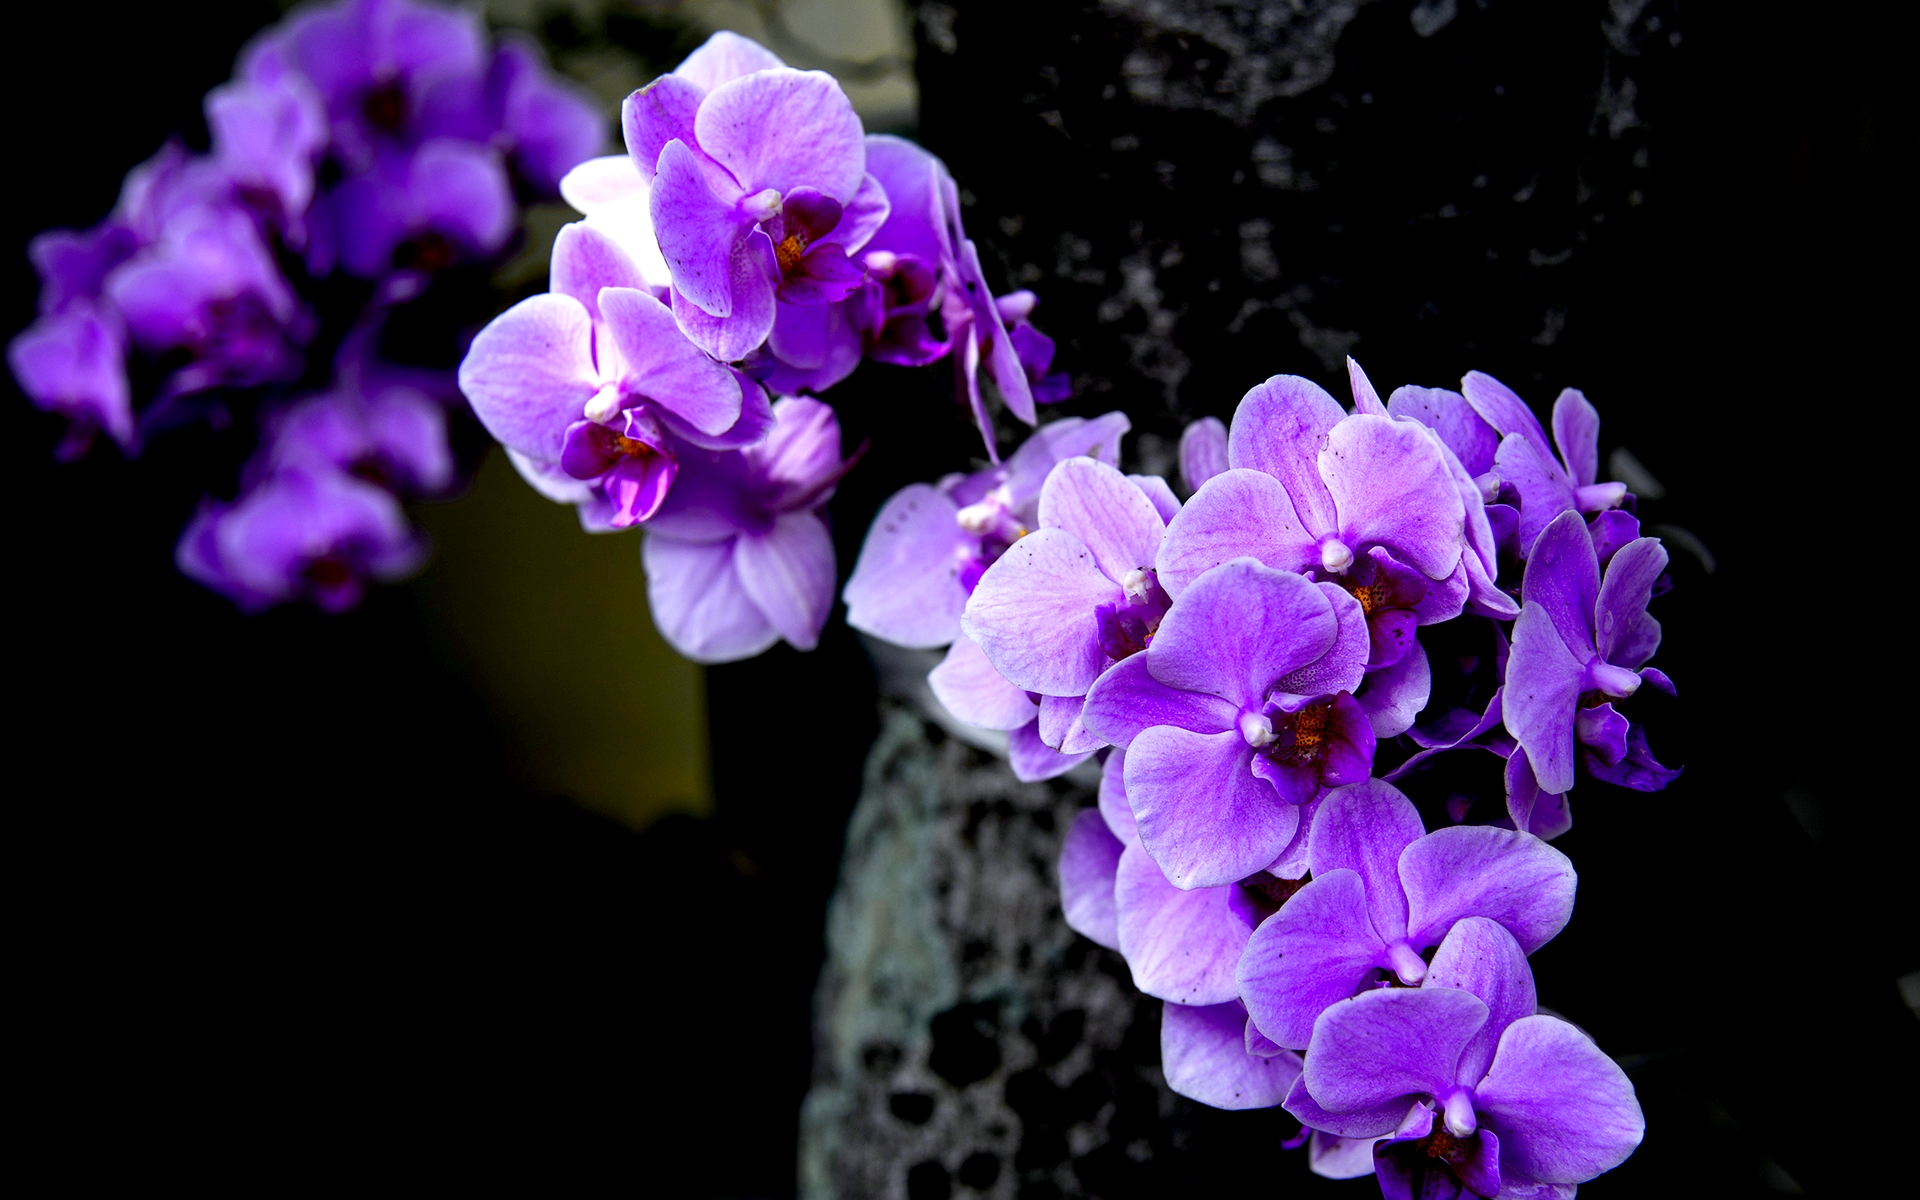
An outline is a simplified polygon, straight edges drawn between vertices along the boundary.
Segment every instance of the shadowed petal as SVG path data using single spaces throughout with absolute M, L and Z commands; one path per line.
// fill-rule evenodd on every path
M 1472 1088 L 1486 1073 L 1501 1035 L 1511 1023 L 1537 1013 L 1537 999 L 1533 977 L 1520 944 L 1498 921 L 1473 915 L 1455 924 L 1435 953 L 1422 988 L 1453 988 L 1471 993 L 1488 1005 L 1489 1017 L 1462 1052 L 1454 1082 Z
M 1035 721 L 1040 711 L 1027 692 L 1013 687 L 995 670 L 976 644 L 963 636 L 955 640 L 943 661 L 928 674 L 928 682 L 936 697 L 957 720 L 983 728 L 1010 731 Z
M 1601 585 L 1596 606 L 1597 642 L 1600 655 L 1610 663 L 1630 667 L 1640 667 L 1658 648 L 1661 632 L 1659 623 L 1645 614 L 1656 581 L 1667 566 L 1669 557 L 1657 538 L 1639 538 L 1624 546 L 1613 556 Z
M 1461 394 L 1443 389 L 1404 386 L 1395 390 L 1387 405 L 1390 415 L 1415 420 L 1433 430 L 1442 442 L 1456 457 L 1470 478 L 1492 470 L 1500 435 L 1476 413 Z
M 1054 778 L 1065 773 L 1092 756 L 1092 751 L 1079 754 L 1063 754 L 1044 743 L 1039 737 L 1036 720 L 1020 727 L 1009 734 L 1009 764 L 1016 778 L 1024 782 L 1038 782 Z
M 788 512 L 777 515 L 772 529 L 765 534 L 742 534 L 734 559 L 742 587 L 771 624 L 795 649 L 808 650 L 814 648 L 831 606 L 835 571 L 832 540 L 824 521 L 811 512 Z
M 777 313 L 776 292 L 780 274 L 772 244 L 765 234 L 755 230 L 744 237 L 733 249 L 729 262 L 729 316 L 710 315 L 677 288 L 672 294 L 672 311 L 684 335 L 704 352 L 722 362 L 737 362 L 765 342 L 772 330 Z
M 647 538 L 642 548 L 651 617 L 662 635 L 681 655 L 703 664 L 734 661 L 758 655 L 779 640 L 780 634 L 747 595 L 734 569 L 734 545 L 731 541 L 700 544 L 675 541 L 655 535 Z
M 1503 692 L 1503 717 L 1506 728 L 1522 746 L 1542 790 L 1564 794 L 1574 785 L 1574 726 L 1584 664 L 1565 644 L 1544 608 L 1529 602 L 1516 622 Z
M 722 84 L 753 72 L 784 67 L 785 63 L 769 50 L 752 40 L 730 31 L 723 30 L 715 33 L 677 66 L 673 74 L 706 91 L 711 91 Z
M 847 606 L 846 622 L 855 628 L 894 643 L 915 648 L 935 648 L 959 637 L 960 619 L 968 595 L 959 578 L 957 556 L 967 539 L 957 522 L 958 507 L 947 495 L 927 484 L 913 484 L 891 497 L 875 518 L 841 598 Z
M 1503 439 L 1509 436 L 1519 436 L 1534 450 L 1541 461 L 1549 466 L 1562 482 L 1570 484 L 1559 472 L 1559 466 L 1547 441 L 1544 430 L 1528 405 L 1512 391 L 1493 377 L 1477 371 L 1471 371 L 1462 379 L 1462 392 L 1469 405 Z
M 1365 986 L 1372 971 L 1385 963 L 1386 946 L 1368 920 L 1365 887 L 1352 870 L 1338 869 L 1312 879 L 1254 932 L 1235 972 L 1240 992 L 1259 1031 L 1279 1045 L 1305 1049 L 1311 1039 L 1315 1019 L 1330 1006 L 1353 996 Z
M 1184 891 L 1172 886 L 1139 842 L 1129 845 L 1120 858 L 1115 889 L 1120 949 L 1127 960 L 1137 987 L 1148 995 L 1181 1004 L 1219 1004 L 1236 998 L 1233 971 L 1251 930 L 1233 910 L 1224 887 Z
M 1542 608 L 1570 652 L 1583 665 L 1596 649 L 1594 619 L 1601 582 L 1596 558 L 1584 518 L 1570 510 L 1555 518 L 1532 547 L 1522 586 L 1523 604 Z
M 1086 809 L 1077 814 L 1064 839 L 1059 865 L 1062 904 L 1067 926 L 1110 949 L 1120 949 L 1115 902 L 1115 879 L 1124 846 L 1108 829 L 1098 810 Z
M 1377 739 L 1392 738 L 1412 728 L 1418 715 L 1427 706 L 1431 693 L 1431 670 L 1425 650 L 1417 640 L 1411 638 L 1407 653 L 1394 665 L 1369 674 L 1354 697 L 1367 715 Z
M 1188 494 L 1195 492 L 1207 481 L 1228 469 L 1227 453 L 1228 437 L 1226 426 L 1218 418 L 1206 417 L 1191 423 L 1183 431 L 1179 447 L 1179 456 L 1182 485 Z
M 660 154 L 650 196 L 650 209 L 656 237 L 673 277 L 675 290 L 708 316 L 723 318 L 732 314 L 736 300 L 733 291 L 735 247 L 753 225 L 752 217 L 740 211 L 737 195 L 717 195 L 691 149 L 677 139 L 667 143 Z
M 1370 1139 L 1393 1132 L 1408 1117 L 1408 1111 L 1417 1101 L 1412 1097 L 1396 1097 L 1369 1108 L 1340 1112 L 1335 1112 L 1322 1108 L 1308 1091 L 1304 1077 L 1294 1083 L 1284 1104 L 1287 1111 L 1310 1128 L 1343 1138 Z
M 1124 769 L 1125 753 L 1123 748 L 1115 747 L 1109 754 L 1103 766 L 1098 795 L 1099 808 L 1109 828 L 1117 838 L 1126 843 L 1137 837 L 1137 826 L 1124 788 Z
M 1504 438 L 1496 455 L 1495 469 L 1502 481 L 1513 485 L 1520 492 L 1519 543 L 1524 557 L 1531 558 L 1533 544 L 1550 522 L 1559 515 L 1576 509 L 1576 495 L 1557 464 L 1518 433 Z
M 1302 1069 L 1299 1056 L 1286 1052 L 1269 1057 L 1248 1054 L 1244 1042 L 1246 1011 L 1237 1001 L 1207 1006 L 1166 1005 L 1162 1015 L 1161 1060 L 1168 1086 L 1176 1093 L 1220 1109 L 1239 1110 L 1274 1107 L 1282 1102 Z
M 1137 735 L 1128 747 L 1125 786 L 1145 845 L 1173 883 L 1182 888 L 1214 887 L 1235 882 L 1272 863 L 1291 839 L 1298 822 L 1298 808 L 1282 801 L 1270 784 L 1251 773 L 1253 752 L 1237 729 L 1208 736 L 1169 726 L 1156 726 Z
M 626 97 L 621 110 L 622 130 L 631 160 L 643 182 L 651 182 L 655 177 L 658 162 L 667 144 L 676 140 L 691 149 L 697 149 L 699 144 L 695 132 L 695 115 L 705 95 L 705 89 L 676 74 L 662 76 Z
M 1554 439 L 1571 482 L 1577 487 L 1595 484 L 1598 472 L 1598 439 L 1600 420 L 1598 412 L 1579 390 L 1568 388 L 1562 391 L 1556 401 L 1551 417 Z
M 1097 750 L 1106 744 L 1099 737 L 1087 731 L 1080 718 L 1084 705 L 1084 697 L 1042 696 L 1039 705 L 1039 731 L 1042 741 L 1068 755 Z
M 1372 650 L 1371 631 L 1361 605 L 1352 595 L 1335 584 L 1322 582 L 1315 585 L 1327 600 L 1336 620 L 1336 639 L 1318 658 L 1280 677 L 1275 683 L 1279 690 L 1296 695 L 1309 696 L 1355 690 L 1361 685 Z
M 597 298 L 604 287 L 636 289 L 647 287 L 646 281 L 632 260 L 610 236 L 581 222 L 575 222 L 562 227 L 555 239 L 550 266 L 550 292 L 571 297 L 581 303 L 596 321 L 602 318 Z
M 744 396 L 740 385 L 731 371 L 708 357 L 684 338 L 669 308 L 650 293 L 636 288 L 610 287 L 602 290 L 600 301 L 609 332 L 624 361 L 623 392 L 646 398 L 655 408 L 669 412 L 702 433 L 712 436 L 724 434 L 740 420 Z

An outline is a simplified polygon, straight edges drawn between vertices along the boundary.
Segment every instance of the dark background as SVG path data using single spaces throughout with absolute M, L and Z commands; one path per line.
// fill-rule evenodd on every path
M 1582 783 L 1566 848 L 1584 882 L 1575 924 L 1535 959 L 1543 997 L 1631 1064 L 1650 1125 L 1645 1147 L 1587 1194 L 1760 1192 L 1764 1154 L 1814 1193 L 1846 1194 L 1851 1172 L 1910 1173 L 1889 1155 L 1910 1128 L 1917 1033 L 1892 980 L 1914 968 L 1912 787 L 1905 774 L 1905 613 L 1891 484 L 1911 387 L 1890 361 L 1906 333 L 1909 212 L 1895 211 L 1891 163 L 1912 157 L 1893 98 L 1896 38 L 1868 6 L 1650 4 L 1622 23 L 1618 6 L 1463 2 L 1453 23 L 1421 39 L 1400 2 L 1365 5 L 1343 32 L 1326 81 L 1245 111 L 1140 90 L 1154 79 L 1210 84 L 1245 51 L 1105 8 L 972 4 L 920 26 L 921 138 L 952 165 L 995 282 L 1030 283 L 1089 413 L 1123 406 L 1161 445 L 1274 371 L 1337 382 L 1338 352 L 1350 348 L 1380 385 L 1450 383 L 1471 366 L 1498 374 L 1544 411 L 1561 385 L 1581 386 L 1603 412 L 1603 450 L 1629 445 L 1668 489 L 1642 516 L 1692 530 L 1718 559 L 1714 574 L 1677 550 L 1661 660 L 1682 698 L 1644 706 L 1657 753 L 1687 775 L 1651 798 Z M 190 432 L 127 464 L 106 448 L 76 466 L 51 461 L 59 428 L 8 387 L 4 447 L 12 541 L 10 837 L 17 1141 L 72 1180 L 364 1178 L 382 1160 L 415 1178 L 454 1177 L 531 1159 L 552 1180 L 591 1173 L 661 1195 L 787 1195 L 824 905 L 873 722 L 873 685 L 857 646 L 836 622 L 811 658 L 785 651 L 708 672 L 717 817 L 667 819 L 643 834 L 502 785 L 485 713 L 429 654 L 412 592 L 388 587 L 342 619 L 292 609 L 250 619 L 174 574 L 170 550 L 222 450 Z M 203 142 L 198 101 L 275 6 L 38 8 L 9 18 L 14 153 L 4 292 L 8 333 L 32 319 L 31 233 L 103 216 L 125 171 L 174 131 Z M 946 374 L 868 367 L 833 395 L 850 438 L 875 444 L 832 508 L 845 572 L 874 506 L 900 484 L 966 463 Z M 1296 1156 L 1276 1162 L 1264 1127 L 1223 1116 L 1168 1188 L 1307 1185 Z M 1636 122 L 1615 128 L 1623 80 Z

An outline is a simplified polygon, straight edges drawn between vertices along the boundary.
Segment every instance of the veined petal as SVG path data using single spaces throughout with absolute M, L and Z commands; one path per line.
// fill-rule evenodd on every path
M 1124 788 L 1124 748 L 1116 746 L 1108 755 L 1103 765 L 1098 795 L 1099 809 L 1110 830 L 1123 843 L 1130 842 L 1137 837 L 1137 826 Z
M 1069 532 L 1043 528 L 1019 540 L 981 576 L 961 618 L 962 631 L 979 644 L 998 670 L 1016 686 L 1047 695 L 1085 695 L 1107 663 L 1099 644 L 1095 608 L 1102 603 L 1116 603 L 1122 595 L 1119 586 L 1100 571 L 1090 550 Z
M 606 287 L 599 296 L 608 329 L 624 360 L 623 392 L 647 399 L 653 407 L 670 412 L 701 433 L 717 437 L 733 427 L 741 417 L 744 398 L 741 386 L 731 371 L 709 358 L 683 336 L 670 309 L 648 292 L 634 287 Z
M 1596 651 L 1594 619 L 1601 582 L 1596 558 L 1584 518 L 1569 510 L 1554 518 L 1531 549 L 1522 585 L 1523 604 L 1540 607 L 1572 655 L 1583 663 Z
M 1369 920 L 1379 936 L 1390 943 L 1407 935 L 1408 903 L 1396 868 L 1403 851 L 1426 833 L 1412 803 L 1398 789 L 1382 780 L 1372 779 L 1335 789 L 1322 800 L 1309 836 L 1308 859 L 1315 878 L 1340 869 L 1354 870 L 1364 886 Z
M 1237 729 L 1207 735 L 1169 726 L 1156 726 L 1140 733 L 1127 748 L 1125 787 L 1145 846 L 1175 886 L 1183 888 L 1216 887 L 1242 880 L 1275 860 L 1291 839 L 1299 821 L 1297 807 L 1282 800 L 1272 786 L 1251 772 L 1253 752 Z
M 662 152 L 669 143 L 677 140 L 690 149 L 700 148 L 695 129 L 695 116 L 705 95 L 704 89 L 677 75 L 664 75 L 629 95 L 621 106 L 622 129 L 631 160 L 643 183 L 653 182 Z
M 722 318 L 733 314 L 736 247 L 754 225 L 753 218 L 739 210 L 738 195 L 717 195 L 691 149 L 676 139 L 662 149 L 650 196 L 650 209 L 656 237 L 673 277 L 675 291 L 708 316 Z
M 1574 774 L 1574 724 L 1585 663 L 1566 645 L 1544 607 L 1528 602 L 1515 623 L 1502 700 L 1504 726 L 1521 745 L 1542 790 L 1562 794 L 1572 789 Z
M 1325 447 L 1329 432 L 1347 415 L 1339 403 L 1313 382 L 1297 376 L 1277 375 L 1248 391 L 1237 408 L 1229 434 L 1228 460 L 1230 467 L 1259 470 L 1281 482 L 1302 525 L 1312 539 L 1337 531 L 1337 512 L 1317 468 L 1319 452 Z
M 1408 938 L 1418 949 L 1437 944 L 1455 922 L 1469 916 L 1495 919 L 1516 938 L 1524 953 L 1531 954 L 1558 933 L 1572 916 L 1578 875 L 1567 857 L 1532 834 L 1483 826 L 1456 826 L 1435 831 L 1408 845 L 1398 858 L 1397 873 L 1408 901 Z
M 1655 583 L 1668 564 L 1668 555 L 1657 538 L 1639 538 L 1617 551 L 1609 565 L 1600 587 L 1596 608 L 1597 641 L 1600 654 L 1608 663 L 1637 668 L 1659 648 L 1660 626 L 1645 614 Z
M 780 634 L 744 590 L 734 567 L 735 542 L 688 543 L 650 534 L 643 545 L 643 561 L 647 575 L 649 611 L 663 638 L 685 657 L 701 663 L 729 662 L 756 656 L 780 640 Z
M 1146 654 L 1136 654 L 1114 665 L 1101 675 L 1087 696 L 1082 718 L 1088 729 L 1112 745 L 1125 747 L 1145 729 L 1158 725 L 1171 725 L 1203 733 L 1213 733 L 1236 728 L 1238 710 L 1234 704 L 1212 694 L 1180 690 L 1158 682 L 1149 672 Z
M 1367 619 L 1359 602 L 1349 593 L 1335 584 L 1322 582 L 1315 585 L 1327 600 L 1336 621 L 1336 635 L 1332 644 L 1315 660 L 1280 677 L 1275 684 L 1280 691 L 1296 695 L 1311 696 L 1357 690 L 1361 685 L 1371 653 L 1371 635 Z
M 1203 573 L 1234 558 L 1251 557 L 1276 570 L 1298 571 L 1317 564 L 1315 541 L 1300 522 L 1284 487 L 1267 473 L 1232 468 L 1204 482 L 1168 525 L 1156 563 L 1162 586 L 1176 599 Z
M 1169 882 L 1141 844 L 1135 841 L 1120 857 L 1115 889 L 1118 938 L 1137 987 L 1148 995 L 1181 1004 L 1222 1004 L 1235 998 L 1234 969 L 1251 930 L 1229 905 L 1225 888 L 1181 890 Z
M 582 304 L 568 296 L 548 294 L 529 297 L 490 322 L 475 338 L 459 370 L 459 385 L 482 423 L 499 442 L 542 461 L 558 462 L 568 426 L 579 417 L 601 384 L 592 359 L 591 318 Z
M 1096 565 L 1110 579 L 1122 583 L 1133 570 L 1153 567 L 1165 525 L 1146 495 L 1115 468 L 1086 457 L 1075 457 L 1059 462 L 1047 477 L 1040 496 L 1039 517 L 1042 528 L 1059 528 L 1075 536 L 1092 554 Z
M 1316 1020 L 1302 1081 L 1319 1106 L 1334 1113 L 1374 1110 L 1390 1105 L 1410 1105 L 1416 1097 L 1442 1095 L 1452 1088 L 1462 1051 L 1489 1017 L 1488 1005 L 1468 992 L 1446 988 L 1378 989 L 1331 1006 Z
M 864 135 L 859 118 L 838 83 L 828 73 L 779 67 L 762 70 L 716 85 L 701 104 L 694 122 L 702 150 L 728 169 L 749 195 L 770 188 L 783 194 L 799 186 L 812 186 L 843 204 L 854 197 L 866 173 Z
M 772 331 L 777 312 L 776 297 L 780 274 L 771 241 L 758 230 L 749 233 L 734 247 L 728 264 L 729 278 L 730 315 L 715 317 L 676 288 L 672 295 L 672 311 L 684 335 L 708 355 L 722 362 L 737 362 L 764 343 Z
M 1489 1018 L 1463 1050 L 1456 1070 L 1455 1083 L 1472 1088 L 1486 1075 L 1502 1033 L 1514 1022 L 1537 1013 L 1537 999 L 1534 981 L 1521 946 L 1500 922 L 1480 916 L 1469 916 L 1455 924 L 1435 953 L 1422 988 L 1453 988 L 1471 993 L 1488 1005 Z
M 1562 391 L 1556 401 L 1552 414 L 1553 436 L 1571 483 L 1577 487 L 1595 484 L 1598 473 L 1598 439 L 1600 420 L 1598 412 L 1579 390 L 1568 388 Z
M 571 297 L 579 302 L 595 320 L 603 319 L 598 300 L 602 288 L 641 289 L 647 286 L 644 276 L 628 254 L 607 234 L 579 221 L 562 227 L 555 239 L 550 265 L 550 292 Z
M 1462 393 L 1477 415 L 1504 439 L 1509 436 L 1519 436 L 1531 447 L 1542 462 L 1558 474 L 1559 466 L 1547 441 L 1545 432 L 1529 406 L 1510 389 L 1493 377 L 1477 371 L 1471 371 L 1462 379 Z M 1571 484 L 1562 474 L 1561 482 Z
M 1445 579 L 1455 570 L 1464 545 L 1465 515 L 1462 500 L 1441 450 L 1421 425 L 1361 413 L 1343 420 L 1327 432 L 1325 446 L 1317 457 L 1319 472 L 1338 512 L 1338 532 L 1352 549 L 1373 545 L 1386 546 L 1399 561 L 1415 567 L 1432 579 Z
M 1023 782 L 1040 782 L 1060 776 L 1091 757 L 1092 751 L 1079 754 L 1064 754 L 1046 745 L 1039 737 L 1036 720 L 1009 733 L 1009 764 L 1016 778 Z
M 1547 1183 L 1571 1184 L 1585 1181 L 1624 1162 L 1644 1136 L 1645 1122 L 1632 1086 L 1623 1071 L 1582 1032 L 1558 1018 L 1540 1015 L 1514 1021 L 1502 1036 L 1490 1071 L 1475 1089 L 1475 1104 L 1502 1139 L 1503 1161 L 1529 1177 Z
M 755 41 L 724 29 L 715 33 L 677 66 L 673 74 L 707 92 L 727 82 L 754 72 L 784 67 L 785 63 L 769 50 Z
M 1254 932 L 1235 972 L 1240 992 L 1260 1033 L 1282 1046 L 1305 1048 L 1311 1039 L 1315 1020 L 1325 1009 L 1360 992 L 1374 969 L 1385 964 L 1386 946 L 1367 918 L 1366 890 L 1359 876 L 1351 870 L 1339 869 L 1314 877 Z
M 959 577 L 958 556 L 968 539 L 957 523 L 958 509 L 953 500 L 932 485 L 913 484 L 891 497 L 876 516 L 842 595 L 850 626 L 896 644 L 916 648 L 934 648 L 960 637 L 960 619 L 969 595 Z
M 1086 809 L 1077 814 L 1064 839 L 1059 865 L 1062 905 L 1068 926 L 1103 946 L 1116 950 L 1120 949 L 1115 902 L 1115 881 L 1124 846 L 1109 830 L 1097 809 Z
M 832 540 L 824 522 L 812 512 L 788 512 L 777 515 L 772 529 L 765 534 L 742 534 L 734 557 L 741 587 L 772 625 L 797 650 L 813 649 L 831 608 L 835 570 Z
M 1240 709 L 1259 705 L 1276 682 L 1323 657 L 1335 644 L 1341 627 L 1332 603 L 1321 589 L 1297 574 L 1272 570 L 1249 558 L 1239 558 L 1217 567 L 1193 581 L 1163 619 L 1155 639 L 1145 653 L 1152 676 L 1170 687 L 1217 696 Z
M 1035 721 L 1039 715 L 1039 708 L 1026 692 L 1011 685 L 995 670 L 976 644 L 961 635 L 953 643 L 944 659 L 928 674 L 928 682 L 936 698 L 960 722 L 988 729 L 1011 731 Z

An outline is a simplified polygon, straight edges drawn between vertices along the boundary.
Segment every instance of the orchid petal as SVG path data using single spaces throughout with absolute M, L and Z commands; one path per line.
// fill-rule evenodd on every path
M 1298 824 L 1298 808 L 1283 801 L 1270 785 L 1250 771 L 1253 752 L 1237 729 L 1208 735 L 1168 726 L 1156 726 L 1140 733 L 1127 748 L 1125 787 L 1145 845 L 1175 886 L 1185 888 L 1215 887 L 1241 880 L 1274 860 L 1290 841 Z

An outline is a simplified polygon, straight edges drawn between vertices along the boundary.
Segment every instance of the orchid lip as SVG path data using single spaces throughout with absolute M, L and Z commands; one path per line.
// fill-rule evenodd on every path
M 1329 538 L 1320 544 L 1320 558 L 1323 569 L 1332 574 L 1343 574 L 1352 566 L 1354 559 L 1352 550 L 1336 538 Z
M 1470 1088 L 1458 1087 L 1449 1092 L 1445 1098 L 1445 1121 L 1448 1132 L 1457 1138 L 1467 1138 L 1477 1131 L 1477 1118 L 1474 1108 Z

